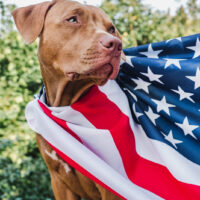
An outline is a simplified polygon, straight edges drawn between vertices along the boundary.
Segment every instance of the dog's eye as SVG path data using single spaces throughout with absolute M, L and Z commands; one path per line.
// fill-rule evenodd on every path
M 109 33 L 111 33 L 111 34 L 115 33 L 115 27 L 113 26 L 112 25 L 109 29 Z
M 73 23 L 78 23 L 77 17 L 76 16 L 72 16 L 74 17 L 69 17 L 71 18 L 67 19 L 68 22 Z

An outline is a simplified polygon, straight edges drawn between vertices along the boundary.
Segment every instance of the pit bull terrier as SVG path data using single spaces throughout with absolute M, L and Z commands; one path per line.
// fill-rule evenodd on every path
M 83 5 L 77 2 L 64 0 L 54 0 L 51 2 L 46 2 L 17 9 L 12 12 L 18 30 L 28 45 L 40 37 L 38 52 L 38 57 L 40 64 L 41 72 L 46 91 L 47 105 L 55 107 L 70 105 L 77 101 L 81 96 L 85 95 L 92 85 L 104 85 L 108 79 L 115 79 L 118 73 L 122 48 L 121 36 L 111 21 L 102 10 L 96 7 L 87 5 Z M 36 134 L 37 143 L 43 158 L 50 172 L 52 187 L 56 200 L 78 200 L 82 198 L 89 200 L 118 200 L 119 198 L 110 192 L 86 177 L 63 161 L 39 134 Z

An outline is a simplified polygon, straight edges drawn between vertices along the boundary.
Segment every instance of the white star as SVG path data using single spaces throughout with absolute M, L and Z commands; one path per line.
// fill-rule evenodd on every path
M 134 66 L 131 61 L 131 59 L 135 56 L 126 56 L 126 63 L 127 63 L 132 66 L 134 67 Z
M 134 113 L 138 119 L 140 116 L 143 116 L 143 114 L 136 111 L 136 104 L 133 104 L 133 109 Z
M 192 125 L 190 125 L 188 121 L 188 119 L 189 118 L 185 117 L 183 123 L 182 124 L 180 123 L 176 123 L 182 130 L 183 131 L 185 135 L 189 135 L 188 134 L 195 138 L 196 139 L 197 139 L 195 135 L 193 134 L 193 130 L 194 130 L 200 126 Z
M 187 93 L 183 90 L 182 90 L 180 86 L 178 86 L 178 91 L 176 90 L 172 90 L 175 92 L 179 94 L 180 96 L 179 100 L 181 101 L 182 100 L 186 98 L 187 99 L 195 103 L 194 100 L 189 96 L 195 95 L 192 93 Z
M 187 47 L 187 48 L 192 50 L 195 51 L 193 58 L 197 58 L 196 57 L 200 56 L 200 42 L 199 37 L 198 39 L 197 37 L 196 46 Z
M 195 76 L 185 76 L 188 78 L 192 80 L 193 82 L 194 80 L 195 88 L 196 90 L 199 86 L 200 88 L 200 69 L 198 68 L 197 67 L 196 74 Z
M 148 88 L 149 85 L 151 85 L 151 83 L 146 82 L 139 78 L 137 79 L 133 79 L 132 77 L 132 79 L 137 85 L 135 89 L 134 87 L 135 90 L 140 89 L 144 90 L 146 93 L 149 93 Z
M 170 115 L 169 108 L 172 107 L 176 107 L 174 105 L 170 104 L 167 103 L 166 100 L 165 96 L 164 96 L 161 101 L 157 100 L 153 100 L 153 98 L 152 101 L 154 101 L 157 105 L 157 112 L 160 112 L 161 110 L 165 111 L 168 115 Z
M 147 112 L 146 110 L 145 112 L 148 117 L 153 123 L 155 125 L 156 125 L 155 120 L 160 117 L 157 113 L 156 115 L 151 108 L 150 106 Z
M 181 69 L 180 62 L 180 60 L 184 60 L 182 59 L 164 59 L 168 61 L 165 63 L 165 68 L 164 66 L 165 69 L 173 64 L 174 65 L 180 69 Z
M 150 81 L 156 81 L 162 83 L 160 84 L 164 84 L 158 79 L 161 78 L 163 75 L 154 74 L 151 70 L 149 66 L 148 68 L 148 72 L 146 73 L 140 73 L 148 77 Z
M 155 52 L 152 48 L 152 47 L 151 43 L 148 47 L 148 51 L 146 52 L 140 52 L 140 54 L 142 54 L 148 57 L 149 58 L 159 58 L 158 55 L 159 54 L 164 50 L 155 50 Z
M 174 39 L 170 39 L 165 42 L 167 43 L 171 41 L 176 40 L 177 40 L 181 42 L 182 42 L 182 38 L 180 37 L 178 37 Z
M 166 140 L 168 141 L 177 149 L 176 143 L 177 144 L 183 143 L 184 142 L 176 139 L 174 139 L 172 132 L 171 130 L 168 135 L 165 135 L 163 134 Z

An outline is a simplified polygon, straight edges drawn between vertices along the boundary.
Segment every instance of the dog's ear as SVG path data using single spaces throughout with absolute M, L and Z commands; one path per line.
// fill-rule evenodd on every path
M 22 36 L 26 43 L 29 44 L 33 42 L 40 34 L 43 28 L 44 23 L 46 14 L 49 9 L 56 1 L 55 0 L 51 2 L 44 2 L 39 4 L 33 5 L 26 7 L 19 8 L 15 9 L 12 13 L 15 23 L 19 32 Z

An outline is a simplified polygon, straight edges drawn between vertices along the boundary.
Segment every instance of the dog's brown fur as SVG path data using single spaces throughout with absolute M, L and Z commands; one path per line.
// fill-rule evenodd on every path
M 47 103 L 51 106 L 63 106 L 70 105 L 76 101 L 87 92 L 90 87 L 95 84 L 100 85 L 105 84 L 108 79 L 114 79 L 118 73 L 121 50 L 121 39 L 118 32 L 113 26 L 112 22 L 108 19 L 103 11 L 96 7 L 83 5 L 76 2 L 63 0 L 55 0 L 51 2 L 47 2 L 27 7 L 17 9 L 13 12 L 13 16 L 18 29 L 21 34 L 27 43 L 31 43 L 40 35 L 40 41 L 38 53 L 38 57 L 40 62 L 41 71 L 47 94 Z M 53 191 L 57 200 L 77 200 L 82 198 L 96 200 L 116 200 L 121 199 L 99 185 L 95 183 L 74 169 L 57 156 L 53 150 L 41 136 L 37 134 L 36 138 L 42 156 L 50 172 Z

